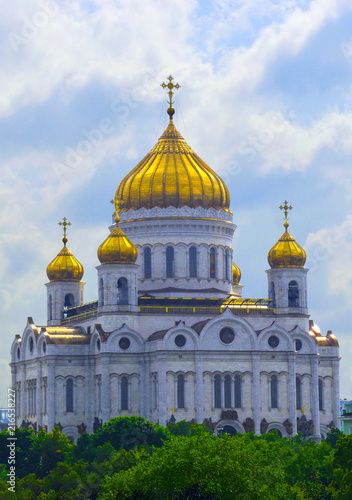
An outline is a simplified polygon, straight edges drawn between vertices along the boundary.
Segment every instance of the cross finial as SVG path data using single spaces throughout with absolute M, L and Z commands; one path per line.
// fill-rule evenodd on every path
M 118 213 L 124 205 L 126 203 L 124 202 L 120 199 L 118 194 L 116 194 L 115 197 L 115 202 L 114 200 L 116 212 L 115 222 L 118 223 L 120 220 L 119 214 Z
M 63 240 L 64 245 L 66 245 L 67 241 L 66 234 L 67 236 L 67 227 L 71 225 L 71 222 L 67 221 L 66 217 L 65 216 L 62 220 L 62 223 L 61 221 L 57 224 L 63 227 L 63 237 L 64 235 L 62 242 Z
M 170 409 L 172 413 L 173 416 L 175 409 L 173 406 L 172 406 Z
M 173 83 L 174 78 L 170 74 L 168 78 L 167 77 L 168 82 L 164 82 L 161 84 L 162 88 L 167 89 L 165 88 L 169 89 L 168 91 L 169 107 L 167 111 L 171 119 L 175 111 L 173 107 L 172 106 L 174 102 L 172 100 L 174 93 L 173 89 L 174 89 L 178 90 L 181 86 L 177 83 Z
M 284 205 L 281 205 L 279 208 L 282 210 L 284 210 L 285 221 L 284 225 L 287 232 L 287 229 L 289 225 L 287 220 L 288 218 L 288 212 L 290 209 L 291 211 L 293 207 L 292 206 L 288 206 L 288 202 L 286 201 L 284 201 Z
M 306 410 L 304 406 L 302 408 L 302 414 L 305 415 L 305 410 Z

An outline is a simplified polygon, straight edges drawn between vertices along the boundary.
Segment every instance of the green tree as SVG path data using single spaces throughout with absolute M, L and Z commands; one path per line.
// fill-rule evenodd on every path
M 333 447 L 331 448 L 335 448 L 336 444 L 338 440 L 341 436 L 343 434 L 342 431 L 335 427 L 332 427 L 330 431 L 328 433 L 326 438 L 326 442 L 330 444 Z
M 67 462 L 71 463 L 73 459 L 73 452 L 75 445 L 71 444 L 67 436 L 61 433 L 60 429 L 56 425 L 51 432 L 47 433 L 43 430 L 38 433 L 37 438 L 33 443 L 31 450 L 36 458 L 37 465 L 36 467 L 35 474 L 40 478 L 47 476 L 50 471 L 60 462 Z
M 346 435 L 342 434 L 336 444 L 333 454 L 332 465 L 333 469 L 332 473 L 333 477 L 333 484 L 334 488 L 333 499 L 340 500 L 351 500 L 352 496 L 352 435 Z
M 15 437 L 16 447 L 16 454 L 15 458 L 16 462 L 16 474 L 19 479 L 35 471 L 37 461 L 37 457 L 33 451 L 33 444 L 37 438 L 33 430 L 28 429 L 16 428 L 14 436 L 10 436 L 7 430 L 0 433 L 0 463 L 5 464 L 8 470 L 9 449 L 7 446 L 10 442 L 7 438 Z
M 175 436 L 188 436 L 208 434 L 212 434 L 210 430 L 203 424 L 192 423 L 186 420 L 182 420 L 173 425 L 168 425 L 168 429 L 171 434 Z
M 155 449 L 150 457 L 139 462 L 134 466 L 123 472 L 103 479 L 99 500 L 125 499 L 180 499 L 195 498 L 225 500 L 245 499 L 256 500 L 272 500 L 295 497 L 290 496 L 291 489 L 285 481 L 285 476 L 280 459 L 279 449 L 262 439 L 254 440 L 237 438 L 226 435 L 217 438 L 211 434 L 191 437 L 176 437 L 170 441 L 165 442 L 163 448 Z
M 169 430 L 160 425 L 153 424 L 142 417 L 134 416 L 130 417 L 117 417 L 104 424 L 96 433 L 92 435 L 93 443 L 94 447 L 101 446 L 107 442 L 111 443 L 115 450 L 122 448 L 129 450 L 137 446 L 144 444 L 151 446 L 159 447 L 163 445 L 163 442 L 171 437 Z

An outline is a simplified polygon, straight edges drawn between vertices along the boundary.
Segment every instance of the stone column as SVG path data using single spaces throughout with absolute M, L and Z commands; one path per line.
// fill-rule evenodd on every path
M 297 433 L 297 422 L 296 399 L 296 369 L 295 364 L 296 358 L 296 354 L 292 353 L 288 353 L 288 358 L 289 375 L 288 382 L 288 403 L 289 419 L 292 424 L 292 436 L 295 436 Z
M 21 401 L 20 408 L 21 406 L 20 425 L 25 416 L 27 414 L 26 403 L 26 393 L 25 389 L 26 373 L 26 367 L 24 363 L 23 363 L 21 367 L 22 368 L 21 373 Z
M 40 361 L 38 361 L 37 366 L 36 388 L 36 410 L 37 422 L 37 426 L 42 426 L 42 418 L 43 414 L 42 401 L 42 392 L 43 390 L 41 382 L 42 374 L 42 365 Z
M 140 353 L 139 364 L 140 375 L 139 384 L 139 411 L 140 415 L 147 419 L 149 418 L 149 402 L 150 398 L 149 383 L 148 384 L 149 378 L 149 369 L 147 368 L 149 364 L 147 357 L 148 355 Z
M 166 354 L 160 354 L 157 356 L 158 376 L 158 404 L 159 424 L 166 426 L 167 422 L 167 413 L 169 409 L 167 409 L 167 389 L 166 366 Z
M 260 353 L 254 352 L 252 354 L 252 371 L 253 375 L 252 382 L 252 398 L 253 418 L 255 425 L 255 434 L 260 435 L 261 408 L 261 402 L 260 379 Z
M 52 430 L 55 424 L 55 416 L 56 411 L 55 404 L 55 359 L 48 359 L 47 362 L 47 421 L 48 433 Z M 65 404 L 65 401 L 62 403 Z
M 202 423 L 204 419 L 204 392 L 203 369 L 203 353 L 196 352 L 195 355 L 195 396 L 194 401 L 195 399 L 195 405 L 196 419 L 197 423 Z
M 311 373 L 312 377 L 311 382 L 311 408 L 313 419 L 314 431 L 313 438 L 320 441 L 320 428 L 319 407 L 319 403 L 318 380 L 318 356 L 314 354 L 311 358 Z
M 341 425 L 341 421 L 337 418 L 340 416 L 340 397 L 339 368 L 339 364 L 340 358 L 337 358 L 332 361 L 332 373 L 333 377 L 332 386 L 332 400 L 333 418 L 334 426 L 340 429 Z
M 104 357 L 101 361 L 101 371 L 102 379 L 101 394 L 101 398 L 102 414 L 103 424 L 110 420 L 110 357 Z
M 86 430 L 88 434 L 93 432 L 93 417 L 96 413 L 95 402 L 95 391 L 94 384 L 95 364 L 94 360 L 89 357 L 85 358 L 85 372 L 84 395 L 84 408 Z

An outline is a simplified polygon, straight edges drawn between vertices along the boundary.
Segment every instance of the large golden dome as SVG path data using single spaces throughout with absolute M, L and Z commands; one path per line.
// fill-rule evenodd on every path
M 145 208 L 150 209 L 154 207 L 166 208 L 171 206 L 179 208 L 185 206 L 194 208 L 198 207 L 228 210 L 230 202 L 229 192 L 224 182 L 188 145 L 175 127 L 172 118 L 174 109 L 169 107 L 170 122 L 154 147 L 122 181 L 117 190 L 115 199 L 122 202 L 122 210 Z
M 278 241 L 271 249 L 268 254 L 268 261 L 271 268 L 288 268 L 303 267 L 306 261 L 306 252 L 295 240 L 287 231 L 288 226 L 287 219 L 284 224 L 285 228 L 285 232 Z
M 50 281 L 56 281 L 63 282 L 61 281 L 77 282 L 81 281 L 84 273 L 84 269 L 81 263 L 77 260 L 66 246 L 67 240 L 66 236 L 63 239 L 64 246 L 58 254 L 49 264 L 46 269 L 47 275 Z
M 138 251 L 135 245 L 130 241 L 122 230 L 118 226 L 119 217 L 117 215 L 115 219 L 116 223 L 116 227 L 113 230 L 100 246 L 97 251 L 98 258 L 102 264 L 134 264 L 138 255 Z

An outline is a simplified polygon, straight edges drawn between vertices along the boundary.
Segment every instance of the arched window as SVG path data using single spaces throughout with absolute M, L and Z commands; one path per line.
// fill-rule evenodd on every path
M 66 412 L 73 412 L 73 379 L 68 379 L 66 383 Z
M 296 281 L 292 281 L 289 283 L 288 290 L 288 306 L 291 307 L 299 307 L 299 292 L 298 285 Z
M 191 246 L 189 250 L 189 274 L 191 278 L 193 278 L 197 277 L 197 249 L 195 246 Z
M 224 264 L 225 274 L 225 280 L 230 280 L 230 276 L 229 269 L 230 268 L 229 263 L 229 251 L 227 248 L 225 251 L 224 261 L 225 260 Z
M 242 407 L 241 394 L 241 377 L 238 373 L 235 377 L 235 408 L 240 408 Z
M 296 409 L 301 409 L 302 407 L 302 385 L 300 377 L 297 377 L 296 375 Z
M 126 278 L 119 278 L 117 284 L 117 304 L 126 305 L 129 303 L 128 296 L 128 282 Z
M 128 410 L 128 405 L 129 401 L 128 394 L 128 379 L 125 375 L 121 380 L 121 410 Z
M 215 408 L 221 408 L 221 379 L 220 375 L 215 375 L 214 380 L 214 404 Z
M 272 375 L 270 379 L 270 387 L 271 405 L 270 403 L 271 408 L 278 408 L 278 380 L 276 375 Z
M 144 258 L 144 278 L 151 278 L 151 249 L 148 247 L 147 246 L 144 250 L 143 254 Z
M 271 299 L 273 303 L 273 307 L 276 307 L 276 301 L 275 286 L 274 282 L 271 282 L 270 285 L 269 295 L 269 299 Z
M 170 246 L 166 248 L 166 277 L 174 277 L 174 248 Z
M 49 295 L 48 306 L 48 320 L 51 321 L 52 319 L 52 297 L 53 296 Z
M 323 381 L 322 379 L 318 379 L 318 383 L 319 401 L 319 409 L 321 412 L 324 408 L 324 402 L 323 395 L 324 397 L 323 390 Z
M 216 276 L 216 250 L 213 246 L 210 250 L 210 278 L 215 278 Z
M 99 297 L 100 305 L 103 306 L 104 306 L 104 283 L 102 278 L 100 278 L 99 283 Z
M 64 307 L 66 308 L 75 307 L 74 298 L 73 294 L 70 293 L 65 295 L 64 303 Z
M 184 408 L 185 406 L 185 385 L 184 376 L 182 375 L 178 375 L 177 380 L 177 407 L 180 408 Z
M 224 378 L 224 390 L 225 408 L 230 408 L 232 407 L 231 402 L 231 379 L 230 375 L 226 375 Z

